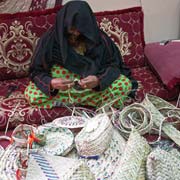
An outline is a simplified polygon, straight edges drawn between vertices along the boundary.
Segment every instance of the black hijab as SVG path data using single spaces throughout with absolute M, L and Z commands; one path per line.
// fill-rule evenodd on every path
M 63 65 L 66 68 L 70 70 L 75 73 L 85 76 L 89 74 L 94 74 L 93 71 L 97 71 L 95 63 L 91 59 L 90 57 L 83 57 L 76 53 L 73 48 L 68 45 L 67 36 L 67 32 L 72 26 L 76 28 L 86 39 L 91 48 L 95 47 L 100 41 L 100 31 L 97 25 L 97 23 L 92 11 L 88 4 L 84 1 L 71 1 L 67 3 L 63 7 L 57 14 L 55 25 L 41 37 L 33 57 L 32 60 L 32 64 L 30 70 L 31 74 L 33 70 L 40 62 L 46 67 L 50 67 L 55 63 Z M 36 76 L 36 73 L 33 73 L 32 76 Z
M 55 25 L 47 32 L 43 35 L 39 42 L 33 57 L 33 61 L 30 70 L 30 75 L 32 79 L 40 72 L 44 71 L 45 69 L 48 73 L 53 64 L 59 64 L 67 69 L 84 77 L 90 75 L 94 75 L 98 76 L 100 80 L 104 79 L 100 88 L 102 90 L 109 86 L 120 74 L 123 74 L 130 78 L 130 70 L 123 64 L 121 55 L 118 49 L 112 40 L 103 32 L 98 28 L 97 22 L 93 13 L 91 9 L 88 4 L 84 1 L 71 1 L 67 3 L 63 7 L 57 14 Z M 83 56 L 79 54 L 68 44 L 67 33 L 71 27 L 75 27 L 80 33 L 83 37 L 87 45 L 87 49 L 85 55 Z

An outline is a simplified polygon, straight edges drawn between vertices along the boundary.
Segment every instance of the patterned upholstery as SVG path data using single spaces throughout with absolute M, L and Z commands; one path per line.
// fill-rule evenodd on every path
M 40 124 L 51 121 L 56 118 L 62 116 L 69 115 L 69 110 L 68 110 L 64 108 L 53 108 L 52 110 L 40 109 L 33 107 L 30 106 L 24 97 L 24 92 L 25 88 L 29 81 L 29 79 L 27 78 L 23 78 L 19 79 L 9 80 L 0 81 L 0 87 L 4 87 L 0 89 L 0 130 L 4 130 L 6 126 L 8 119 L 10 123 L 10 128 L 12 128 L 16 126 L 21 123 L 34 124 Z M 8 93 L 9 87 L 11 87 L 12 86 L 16 86 L 17 90 L 12 93 L 9 97 L 5 97 Z
M 56 16 L 57 8 L 54 9 L 35 13 L 29 13 L 6 14 L 2 14 L 0 17 L 0 80 L 11 79 L 23 77 L 27 77 L 28 73 L 30 62 L 32 55 L 40 36 L 48 29 L 54 24 L 55 16 Z
M 24 90 L 29 81 L 27 77 L 32 55 L 38 40 L 41 35 L 54 24 L 56 13 L 59 8 L 57 7 L 49 10 L 30 12 L 13 14 L 1 14 L 0 19 L 0 130 L 4 130 L 9 119 L 10 123 L 10 128 L 14 128 L 18 124 L 22 123 L 35 124 L 40 124 L 44 122 L 51 121 L 55 118 L 70 114 L 66 108 L 54 108 L 51 110 L 44 110 L 29 106 L 28 102 L 24 99 Z M 138 101 L 142 100 L 144 93 L 148 92 L 166 98 L 172 97 L 173 91 L 169 92 L 165 89 L 150 70 L 145 64 L 143 49 L 144 49 L 143 20 L 143 13 L 140 7 L 123 10 L 97 13 L 95 14 L 100 28 L 106 32 L 115 42 L 122 54 L 125 63 L 132 68 L 132 75 L 140 81 L 140 85 L 137 93 L 136 100 Z M 8 92 L 12 87 L 16 87 L 12 93 L 8 97 Z
M 126 10 L 122 10 L 110 12 L 96 13 L 96 17 L 100 28 L 108 34 L 116 44 L 120 51 L 123 57 L 125 64 L 129 66 L 130 68 L 141 67 L 145 65 L 144 56 L 144 44 L 143 23 L 143 11 L 142 13 L 140 6 L 139 8 L 137 7 L 138 8 L 133 8 Z
M 138 102 L 142 101 L 146 93 L 151 93 L 149 94 L 155 95 L 167 100 L 172 100 L 176 98 L 178 94 L 178 88 L 175 88 L 171 90 L 169 90 L 164 86 L 162 82 L 158 80 L 158 79 L 153 72 L 149 67 L 150 66 L 143 66 L 145 67 L 133 68 L 132 71 L 132 75 L 138 82 L 139 87 L 136 93 L 136 95 L 135 100 Z

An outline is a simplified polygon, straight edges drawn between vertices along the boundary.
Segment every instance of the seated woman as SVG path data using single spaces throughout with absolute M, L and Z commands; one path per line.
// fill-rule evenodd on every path
M 64 5 L 63 7 L 57 14 L 55 25 L 47 32 L 42 36 L 38 43 L 36 50 L 32 59 L 32 63 L 30 69 L 30 76 L 31 80 L 25 91 L 25 96 L 31 105 L 39 106 L 41 108 L 51 108 L 61 103 L 79 105 L 86 105 L 95 107 L 99 107 L 112 100 L 112 99 L 119 99 L 114 105 L 114 107 L 120 107 L 128 96 L 133 96 L 137 87 L 137 82 L 130 77 L 130 70 L 123 64 L 121 55 L 118 49 L 112 40 L 103 32 L 98 28 L 96 20 L 90 7 L 85 1 L 71 1 Z

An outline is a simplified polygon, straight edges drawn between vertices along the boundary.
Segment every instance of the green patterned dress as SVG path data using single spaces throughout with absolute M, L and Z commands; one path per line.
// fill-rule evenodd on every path
M 63 91 L 59 90 L 58 94 L 55 96 L 48 96 L 41 91 L 41 90 L 37 88 L 35 84 L 31 81 L 25 90 L 25 97 L 32 106 L 36 106 L 40 108 L 43 108 L 50 109 L 60 103 L 68 105 L 70 104 L 77 105 L 84 105 L 96 107 L 98 108 L 115 99 L 119 99 L 113 104 L 113 106 L 118 108 L 122 106 L 124 101 L 126 100 L 132 88 L 132 86 L 131 81 L 125 76 L 120 74 L 119 78 L 114 81 L 109 87 L 102 91 L 95 91 L 90 89 L 78 90 L 72 88 L 66 91 Z M 76 79 L 80 79 L 80 76 L 74 73 L 73 73 L 59 65 L 54 65 L 51 69 L 51 73 L 52 77 L 57 78 Z

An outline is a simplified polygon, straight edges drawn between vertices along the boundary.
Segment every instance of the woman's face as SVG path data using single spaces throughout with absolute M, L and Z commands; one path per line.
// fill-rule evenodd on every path
M 75 27 L 71 27 L 68 31 L 68 34 L 73 35 L 78 37 L 80 34 L 80 33 Z
M 69 40 L 70 44 L 72 44 L 76 43 L 76 41 L 78 38 L 80 34 L 80 33 L 76 28 L 72 27 L 68 30 L 68 42 Z

